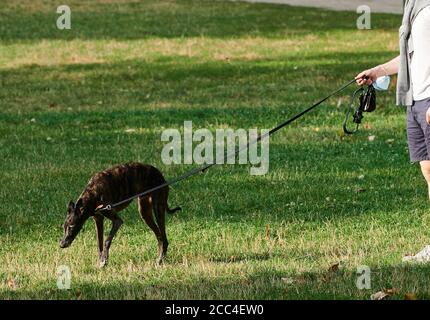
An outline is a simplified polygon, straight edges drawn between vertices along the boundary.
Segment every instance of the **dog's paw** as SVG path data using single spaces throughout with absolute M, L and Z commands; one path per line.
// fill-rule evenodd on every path
M 106 266 L 108 261 L 108 255 L 106 254 L 101 254 L 99 260 L 99 267 L 102 268 Z
M 105 259 L 101 259 L 99 262 L 99 267 L 102 268 L 106 266 L 107 264 L 107 260 Z
M 165 255 L 162 255 L 157 261 L 157 265 L 159 266 L 163 266 L 165 262 Z

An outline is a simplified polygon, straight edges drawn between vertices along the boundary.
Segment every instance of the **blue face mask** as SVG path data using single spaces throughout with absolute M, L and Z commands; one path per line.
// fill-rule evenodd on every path
M 389 87 L 390 81 L 390 77 L 388 76 L 383 76 L 378 78 L 377 78 L 375 82 L 372 85 L 376 90 L 381 91 L 386 91 Z

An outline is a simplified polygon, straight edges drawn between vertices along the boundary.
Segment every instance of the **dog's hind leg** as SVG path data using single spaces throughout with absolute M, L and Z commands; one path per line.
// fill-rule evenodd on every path
M 152 196 L 146 196 L 148 197 L 140 198 L 138 200 L 139 208 L 139 212 L 142 218 L 154 233 L 157 239 L 159 247 L 159 253 L 161 256 L 162 244 L 162 238 L 161 233 L 159 228 L 155 222 L 153 216 L 152 208 L 153 208 L 152 200 Z
M 168 242 L 165 229 L 165 215 L 166 213 L 168 189 L 166 188 L 154 193 L 153 198 L 153 207 L 158 227 L 160 231 L 161 241 L 159 241 L 159 259 L 158 264 L 162 264 L 166 256 L 168 247 Z

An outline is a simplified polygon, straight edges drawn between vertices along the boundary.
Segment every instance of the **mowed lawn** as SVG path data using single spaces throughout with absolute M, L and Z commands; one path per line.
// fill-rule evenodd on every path
M 250 176 L 248 165 L 223 165 L 171 188 L 170 206 L 180 205 L 184 210 L 166 221 L 170 246 L 165 266 L 156 266 L 157 244 L 154 235 L 140 219 L 135 203 L 121 214 L 125 222 L 113 242 L 108 267 L 98 268 L 94 223 L 89 220 L 70 249 L 58 248 L 68 201 L 77 198 L 92 174 L 110 166 L 129 161 L 140 161 L 158 166 L 167 178 L 173 178 L 194 166 L 162 164 L 160 135 L 165 128 L 183 129 L 183 121 L 192 120 L 194 128 L 269 129 L 316 101 L 349 80 L 364 68 L 373 66 L 396 56 L 400 15 L 372 14 L 372 30 L 361 31 L 356 29 L 357 14 L 295 7 L 222 1 L 129 1 L 125 0 L 67 1 L 72 10 L 72 30 L 56 29 L 58 1 L 0 1 L 0 299 L 10 299 L 369 299 L 371 294 L 383 289 L 397 289 L 392 299 L 402 299 L 406 293 L 414 293 L 419 298 L 430 298 L 429 267 L 401 264 L 403 255 L 416 252 L 430 242 L 430 220 L 426 188 L 418 167 L 409 163 L 406 141 L 404 109 L 395 106 L 393 82 L 388 93 L 379 93 L 377 112 L 367 115 L 360 133 L 345 137 L 340 130 L 352 87 L 270 139 L 270 171 L 264 176 Z M 57 290 L 57 266 L 69 265 L 72 275 L 71 290 Z M 357 267 L 363 265 L 371 267 L 371 290 L 356 289 Z

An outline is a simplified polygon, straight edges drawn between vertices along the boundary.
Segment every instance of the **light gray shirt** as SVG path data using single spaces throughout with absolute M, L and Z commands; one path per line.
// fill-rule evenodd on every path
M 430 98 L 430 6 L 423 8 L 417 16 L 412 25 L 411 35 L 414 46 L 414 51 L 411 58 L 411 78 L 413 90 L 413 97 L 414 101 L 418 101 Z
M 411 106 L 413 103 L 413 89 L 411 73 L 411 56 L 414 51 L 414 47 L 411 35 L 412 25 L 419 12 L 426 7 L 430 5 L 430 0 L 407 0 L 405 6 L 402 24 L 399 31 L 400 41 L 400 60 L 397 85 L 397 104 L 400 105 Z

